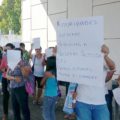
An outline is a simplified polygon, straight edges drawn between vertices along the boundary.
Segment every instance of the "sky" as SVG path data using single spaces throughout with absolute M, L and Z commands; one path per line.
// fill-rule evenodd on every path
M 3 0 L 0 0 L 0 6 L 1 4 Z

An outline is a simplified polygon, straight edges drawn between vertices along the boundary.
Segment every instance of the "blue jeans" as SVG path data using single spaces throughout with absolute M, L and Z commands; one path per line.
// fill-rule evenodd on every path
M 106 104 L 104 105 L 93 105 L 80 102 L 77 101 L 75 111 L 77 116 L 77 120 L 110 120 L 109 112 Z
M 43 100 L 43 116 L 44 120 L 56 120 L 55 113 L 55 104 L 57 100 L 57 97 L 51 97 L 45 96 Z

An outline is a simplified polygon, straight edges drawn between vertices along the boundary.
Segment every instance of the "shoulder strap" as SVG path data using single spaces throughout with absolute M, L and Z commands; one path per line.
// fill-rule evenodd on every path
M 33 65 L 34 65 L 36 57 L 36 55 L 34 55 L 33 60 Z

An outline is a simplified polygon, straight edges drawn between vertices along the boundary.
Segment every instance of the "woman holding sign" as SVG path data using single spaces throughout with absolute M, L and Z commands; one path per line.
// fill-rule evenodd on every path
M 14 117 L 14 120 L 21 120 L 21 115 L 20 111 L 22 112 L 23 118 L 25 120 L 30 120 L 30 113 L 28 103 L 28 95 L 25 88 L 25 83 L 26 79 L 22 73 L 22 69 L 20 68 L 25 67 L 30 70 L 29 71 L 30 73 L 31 69 L 29 63 L 21 59 L 22 57 L 22 51 L 19 49 L 15 49 L 17 50 L 9 51 L 7 52 L 7 56 L 8 64 L 9 68 L 8 68 L 6 77 L 10 82 L 11 93 L 12 105 Z M 11 59 L 11 55 L 15 56 Z M 10 64 L 13 62 L 14 60 L 14 64 Z
M 44 74 L 44 66 L 45 64 L 44 59 L 44 55 L 42 53 L 42 48 L 40 46 L 40 38 L 34 38 L 34 43 L 32 47 L 30 52 L 30 56 L 32 60 L 33 65 L 32 66 L 33 75 L 35 76 L 35 91 L 33 100 L 33 104 L 41 104 L 41 102 L 40 98 L 42 94 L 42 89 L 44 88 L 40 85 Z M 35 50 L 35 54 L 31 54 L 33 47 Z M 36 88 L 37 86 L 37 90 Z

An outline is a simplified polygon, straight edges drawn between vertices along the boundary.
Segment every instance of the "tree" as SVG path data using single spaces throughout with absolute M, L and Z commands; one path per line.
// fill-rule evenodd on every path
M 15 31 L 13 32 L 16 34 L 20 34 L 21 30 L 21 0 L 4 0 L 2 6 L 0 6 L 0 28 L 2 32 L 2 33 L 7 34 L 8 34 L 9 30 Z

